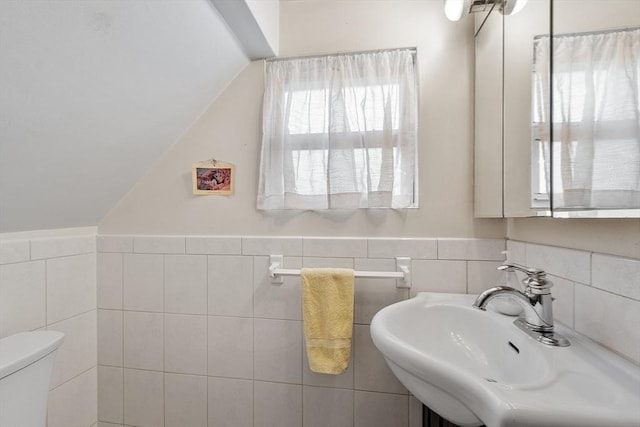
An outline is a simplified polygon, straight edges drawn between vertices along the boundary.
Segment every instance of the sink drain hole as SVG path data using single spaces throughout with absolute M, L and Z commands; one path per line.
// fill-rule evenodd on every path
M 519 348 L 511 342 L 509 340 L 508 344 L 518 355 L 520 352 Z
M 489 382 L 493 383 L 497 383 L 497 380 L 496 380 L 492 378 L 487 378 L 485 377 L 484 379 Z

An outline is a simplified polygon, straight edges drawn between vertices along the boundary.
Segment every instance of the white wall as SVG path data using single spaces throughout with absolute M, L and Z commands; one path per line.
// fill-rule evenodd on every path
M 280 30 L 280 50 L 282 56 L 412 46 L 417 46 L 420 77 L 420 127 L 419 131 L 420 209 L 403 211 L 367 211 L 326 213 L 298 212 L 263 213 L 255 209 L 260 144 L 263 83 L 263 62 L 254 62 L 239 75 L 201 118 L 154 168 L 100 223 L 100 233 L 186 234 L 402 236 L 459 236 L 504 237 L 503 222 L 499 220 L 474 220 L 473 215 L 472 169 L 473 21 L 453 23 L 444 18 L 441 1 L 287 1 L 281 3 Z M 228 197 L 191 195 L 191 163 L 212 158 L 236 163 L 236 194 Z
M 505 245 L 504 239 L 392 239 L 279 237 L 161 236 L 98 236 L 99 420 L 115 427 L 125 425 L 167 427 L 206 426 L 217 427 L 317 427 L 340 426 L 365 427 L 421 427 L 421 404 L 399 383 L 372 342 L 368 327 L 374 314 L 383 306 L 409 298 L 421 291 L 476 292 L 496 282 L 497 270 Z M 315 374 L 309 369 L 304 348 L 300 277 L 287 277 L 282 284 L 271 284 L 268 268 L 271 253 L 283 253 L 285 268 L 333 266 L 363 270 L 395 271 L 396 256 L 411 256 L 413 288 L 396 288 L 395 279 L 355 279 L 354 330 L 349 368 L 339 376 Z
M 415 296 L 419 292 L 479 293 L 497 284 L 506 241 L 502 239 L 433 239 L 213 236 L 126 236 L 98 236 L 99 376 L 99 420 L 117 425 L 161 425 L 164 413 L 164 426 L 207 425 L 218 427 L 271 426 L 287 427 L 341 425 L 360 427 L 421 427 L 420 405 L 396 379 L 371 341 L 369 327 L 373 315 L 384 306 Z M 640 259 L 626 259 L 603 254 L 511 241 L 507 242 L 511 261 L 544 267 L 554 285 L 554 318 L 636 363 L 640 363 L 640 290 L 632 285 L 640 279 Z M 363 270 L 395 271 L 395 256 L 411 257 L 412 289 L 396 288 L 394 279 L 355 279 L 353 354 L 346 372 L 338 376 L 317 375 L 309 371 L 304 348 L 300 278 L 286 277 L 283 284 L 272 284 L 268 272 L 270 254 L 283 254 L 285 268 L 316 267 L 339 267 Z
M 48 427 L 88 427 L 97 423 L 97 341 L 96 280 L 96 229 L 83 230 L 47 231 L 22 235 L 0 235 L 0 338 L 20 332 L 35 330 L 53 330 L 63 332 L 65 336 L 62 346 L 58 349 L 51 379 L 48 407 Z
M 552 292 L 554 299 L 553 307 L 554 319 L 634 362 L 640 365 L 640 331 L 637 326 L 640 322 L 640 257 L 628 258 L 613 256 L 609 254 L 508 240 L 507 245 L 510 261 L 543 268 L 548 274 L 548 279 L 553 283 Z
M 210 0 L 163 1 L 147 0 L 126 1 L 3 0 L 0 4 L 0 94 L 0 232 L 87 226 L 94 226 L 184 132 L 235 74 L 249 62 Z

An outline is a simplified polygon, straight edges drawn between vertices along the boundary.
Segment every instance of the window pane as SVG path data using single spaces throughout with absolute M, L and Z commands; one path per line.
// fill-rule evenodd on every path
M 346 115 L 345 126 L 340 129 L 334 129 L 343 132 L 381 131 L 385 129 L 399 130 L 399 85 L 385 85 L 372 87 L 358 86 L 345 88 L 341 94 Z M 327 90 L 319 90 L 303 91 L 298 90 L 286 94 L 286 102 L 290 102 L 290 111 L 288 117 L 288 133 L 292 135 L 328 133 L 328 121 L 330 106 L 330 101 Z M 388 112 L 390 117 L 385 116 L 385 105 L 389 104 Z M 390 122 L 390 126 L 385 126 L 386 122 Z

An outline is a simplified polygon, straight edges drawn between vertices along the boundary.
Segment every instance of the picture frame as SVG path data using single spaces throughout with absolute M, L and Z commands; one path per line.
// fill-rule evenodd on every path
M 234 165 L 229 163 L 213 162 L 200 162 L 192 164 L 193 195 L 232 195 L 234 191 L 235 169 Z

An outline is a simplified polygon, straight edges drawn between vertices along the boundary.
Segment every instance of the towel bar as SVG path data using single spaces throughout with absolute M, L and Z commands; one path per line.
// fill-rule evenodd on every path
M 410 288 L 411 284 L 410 263 L 411 259 L 406 257 L 396 257 L 397 271 L 390 272 L 380 271 L 354 271 L 354 278 L 396 278 L 396 287 L 401 288 Z M 272 279 L 272 284 L 279 284 L 283 283 L 282 276 L 300 276 L 301 269 L 288 269 L 280 268 L 282 264 L 282 255 L 270 255 L 269 275 Z
M 365 271 L 354 271 L 354 277 L 359 278 L 399 278 L 404 279 L 404 275 L 405 275 L 402 271 L 398 272 Z M 276 268 L 270 271 L 271 277 L 284 276 L 298 276 L 301 274 L 301 270 L 297 269 L 286 269 Z

